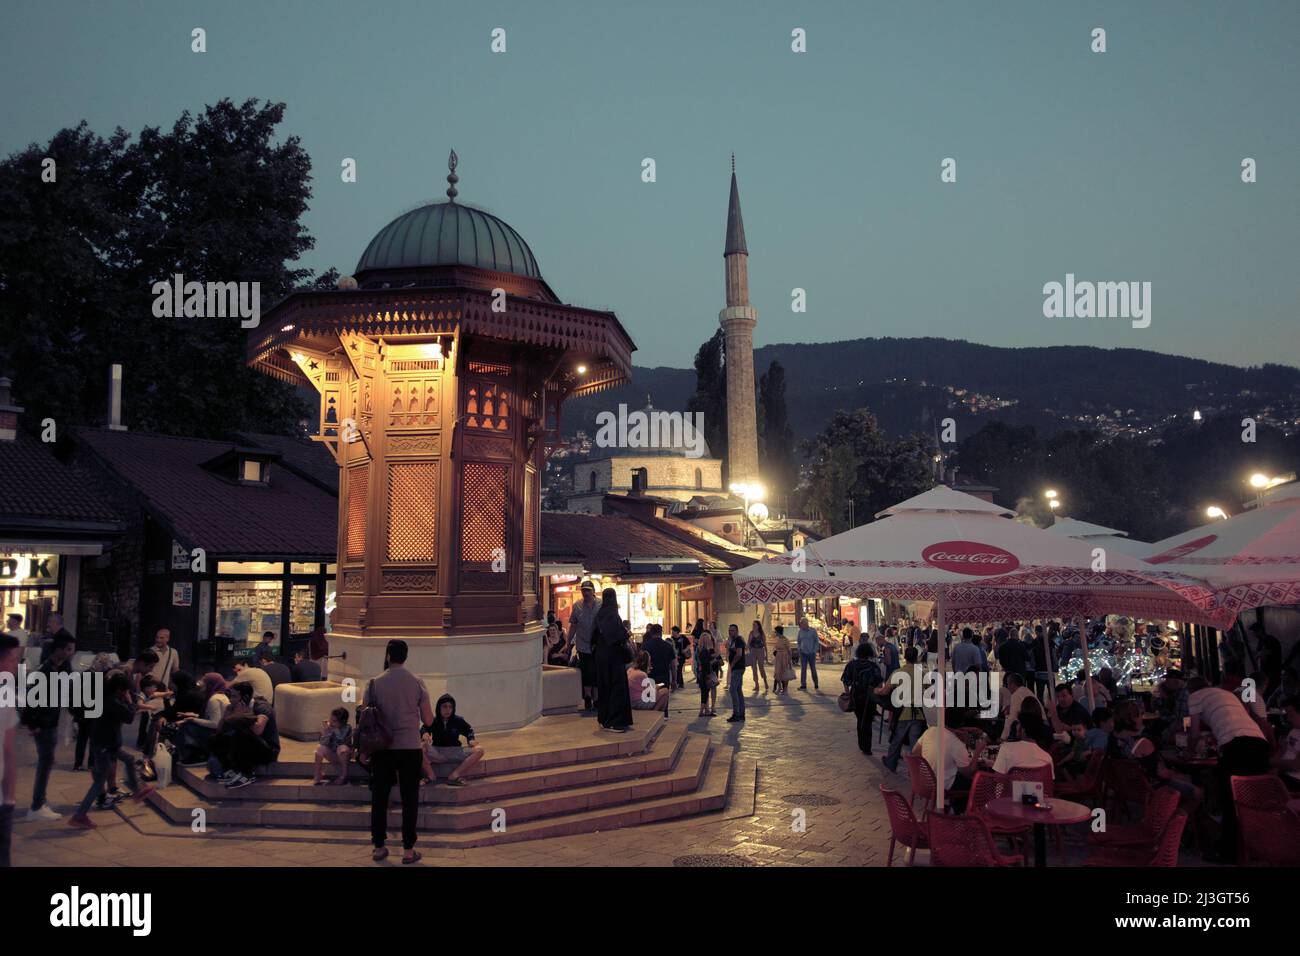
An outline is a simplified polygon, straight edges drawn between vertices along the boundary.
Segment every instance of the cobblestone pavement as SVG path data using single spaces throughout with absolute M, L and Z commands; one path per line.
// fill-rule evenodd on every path
M 747 692 L 747 722 L 728 725 L 723 694 L 719 694 L 719 718 L 697 719 L 698 699 L 690 684 L 669 719 L 689 721 L 693 731 L 710 733 L 716 746 L 731 748 L 757 761 L 757 793 L 746 800 L 735 792 L 727 810 L 695 818 L 617 830 L 495 846 L 451 850 L 422 848 L 425 864 L 451 863 L 474 866 L 694 866 L 747 865 L 884 866 L 891 829 L 877 786 L 888 779 L 906 792 L 907 777 L 892 775 L 880 765 L 881 746 L 871 758 L 857 751 L 853 717 L 837 710 L 838 665 L 826 665 L 821 692 L 791 690 L 787 696 Z M 365 833 L 261 830 L 254 839 L 241 834 L 222 839 L 217 853 L 211 841 L 182 827 L 162 827 L 154 810 L 128 803 L 121 810 L 93 813 L 101 828 L 92 832 L 74 831 L 63 822 L 25 823 L 25 802 L 30 796 L 35 747 L 20 731 L 18 805 L 15 816 L 13 862 L 19 866 L 125 866 L 182 865 L 188 861 L 205 865 L 372 865 Z M 71 747 L 61 747 L 51 783 L 51 803 L 68 813 L 90 782 L 89 774 L 70 771 Z M 1052 863 L 1078 861 L 1078 846 L 1068 844 L 1065 858 L 1053 850 Z M 395 865 L 399 854 L 383 865 Z

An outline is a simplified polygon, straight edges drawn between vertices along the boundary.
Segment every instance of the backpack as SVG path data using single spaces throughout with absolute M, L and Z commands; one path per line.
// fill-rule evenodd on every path
M 873 661 L 861 661 L 858 666 L 855 673 L 852 693 L 855 703 L 870 701 L 872 693 L 883 681 L 877 664 Z
M 370 759 L 375 752 L 387 749 L 391 746 L 392 736 L 382 712 L 373 702 L 373 679 L 369 684 L 362 705 L 357 708 L 355 736 L 358 762 L 364 765 L 369 763 Z

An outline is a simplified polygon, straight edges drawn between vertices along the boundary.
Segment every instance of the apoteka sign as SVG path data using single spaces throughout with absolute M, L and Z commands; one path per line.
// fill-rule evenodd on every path
M 1000 547 L 972 541 L 946 541 L 927 546 L 922 553 L 922 560 L 930 566 L 955 573 L 976 576 L 989 576 L 1012 572 L 1021 566 L 1016 556 Z

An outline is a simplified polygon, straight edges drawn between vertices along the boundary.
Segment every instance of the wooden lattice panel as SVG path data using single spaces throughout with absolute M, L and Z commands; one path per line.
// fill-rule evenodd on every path
M 496 556 L 497 549 L 505 549 L 507 482 L 509 470 L 507 465 L 481 462 L 468 462 L 464 465 L 463 482 L 463 504 L 461 554 L 463 562 L 491 562 Z
M 467 427 L 503 431 L 508 431 L 510 410 L 513 403 L 509 390 L 497 383 L 482 381 L 475 381 L 470 384 L 466 391 L 465 422 Z
M 440 421 L 439 396 L 441 377 L 432 376 L 425 378 L 396 380 L 391 382 L 391 399 L 389 409 L 389 427 L 404 427 L 437 426 Z
M 395 562 L 431 562 L 436 560 L 437 522 L 437 462 L 398 462 L 389 464 L 388 503 L 388 560 Z
M 536 478 L 532 470 L 527 470 L 525 478 L 524 511 L 524 562 L 537 562 L 537 512 L 534 504 L 535 496 Z
M 347 558 L 352 559 L 364 559 L 366 546 L 366 520 L 368 491 L 369 463 L 348 467 L 347 532 Z

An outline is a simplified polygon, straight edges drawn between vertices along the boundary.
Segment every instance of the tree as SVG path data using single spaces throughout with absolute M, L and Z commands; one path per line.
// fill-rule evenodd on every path
M 186 281 L 259 283 L 261 311 L 309 279 L 309 271 L 290 267 L 315 243 L 299 222 L 310 197 L 310 160 L 295 136 L 275 141 L 285 105 L 221 100 L 195 117 L 186 111 L 167 132 L 146 126 L 135 142 L 120 128 L 106 141 L 82 125 L 56 133 L 46 146 L 33 145 L 0 163 L 0 367 L 13 376 L 30 425 L 52 416 L 66 435 L 69 425 L 102 423 L 109 364 L 124 363 L 123 414 L 131 427 L 174 434 L 221 438 L 236 430 L 296 433 L 309 412 L 292 387 L 249 369 L 245 363 L 246 332 L 238 318 L 155 318 L 152 286 L 179 273 Z M 57 162 L 55 182 L 42 182 L 42 160 L 49 156 Z
M 932 482 L 924 440 L 915 434 L 896 441 L 888 441 L 871 411 L 862 408 L 851 411 L 837 410 L 824 430 L 812 440 L 804 442 L 803 449 L 809 460 L 809 500 L 835 525 L 838 508 L 846 508 L 847 500 L 836 506 L 842 494 L 840 468 L 851 461 L 853 477 L 846 496 L 853 504 L 854 521 L 861 524 L 885 508 L 931 487 Z
M 784 368 L 773 359 L 767 372 L 760 377 L 758 393 L 759 407 L 759 457 L 764 466 L 766 477 L 778 492 L 788 495 L 793 491 L 798 475 L 793 432 L 789 422 L 786 400 L 786 384 Z
M 696 392 L 687 402 L 687 412 L 703 414 L 704 436 L 712 456 L 725 460 L 727 451 L 727 417 L 726 384 L 724 364 L 725 354 L 725 336 L 720 328 L 713 336 L 698 348 L 694 363 L 697 380 Z

